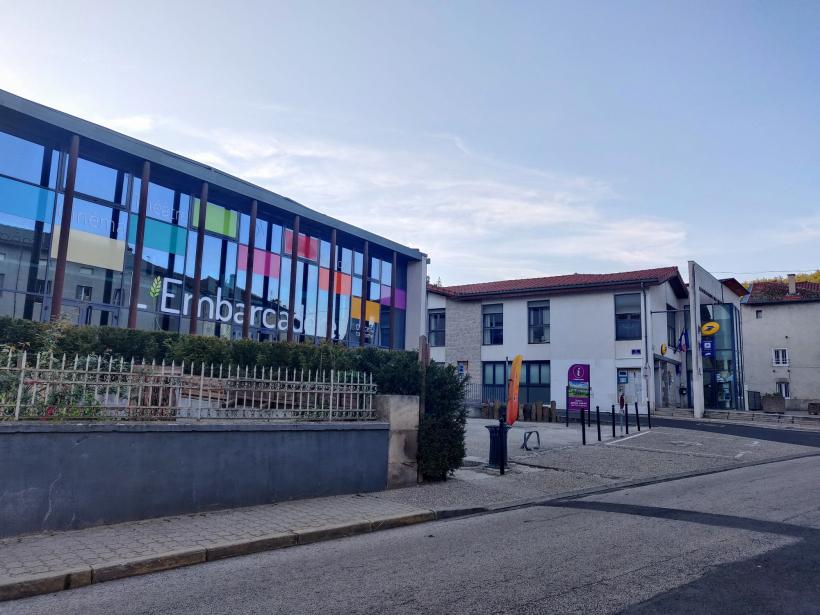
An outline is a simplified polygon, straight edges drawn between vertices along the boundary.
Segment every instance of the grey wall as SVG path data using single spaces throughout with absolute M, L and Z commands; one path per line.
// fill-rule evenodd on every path
M 482 369 L 482 306 L 481 301 L 459 301 L 447 300 L 446 304 L 445 345 L 445 362 L 456 365 L 458 361 L 468 361 L 468 367 L 471 383 L 481 385 L 483 376 Z
M 132 425 L 0 424 L 0 537 L 49 530 L 61 530 L 154 517 L 268 503 L 282 500 L 378 490 L 386 488 L 389 426 L 383 423 L 351 423 L 347 424 L 224 425 L 136 424 Z
M 782 304 L 742 305 L 742 316 L 743 356 L 746 388 L 762 393 L 775 393 L 777 381 L 789 381 L 791 399 L 786 400 L 786 408 L 792 410 L 806 409 L 809 401 L 820 400 L 820 302 L 795 302 Z M 773 366 L 772 348 L 788 348 L 790 366 Z M 762 318 L 756 319 L 756 310 L 762 310 Z

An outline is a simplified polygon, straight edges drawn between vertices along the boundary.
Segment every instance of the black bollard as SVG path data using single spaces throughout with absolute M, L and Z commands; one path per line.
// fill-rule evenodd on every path
M 582 434 L 582 444 L 585 445 L 586 443 L 586 421 L 584 417 L 584 410 L 583 406 L 580 410 L 580 423 Z
M 587 426 L 590 427 L 591 427 L 591 407 L 587 409 Z
M 567 402 L 567 406 L 565 411 L 566 427 L 569 427 L 569 405 Z
M 504 410 L 500 410 L 499 423 L 499 439 L 498 446 L 500 458 L 499 461 L 500 476 L 505 474 L 506 449 L 506 429 L 505 418 L 503 414 Z
M 596 414 L 597 432 L 597 436 L 599 443 L 601 440 L 601 432 L 600 415 L 600 411 L 599 406 L 596 405 Z
M 640 433 L 641 429 L 639 417 L 639 406 L 637 400 L 635 403 L 635 409 L 636 421 L 637 429 Z
M 611 411 L 612 433 L 612 437 L 615 438 L 616 436 L 615 415 L 615 408 L 614 403 L 611 407 Z
M 629 408 L 628 403 L 625 402 L 623 412 L 625 427 L 625 432 L 628 436 L 629 432 L 629 421 L 628 410 Z
M 651 410 L 650 403 L 647 399 L 647 420 L 648 428 L 651 429 Z

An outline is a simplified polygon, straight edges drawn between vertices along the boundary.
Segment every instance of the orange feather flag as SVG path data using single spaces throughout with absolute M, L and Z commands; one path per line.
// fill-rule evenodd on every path
M 507 400 L 507 414 L 506 421 L 508 425 L 512 425 L 518 419 L 519 413 L 519 388 L 521 371 L 523 359 L 522 355 L 517 355 L 512 362 Z

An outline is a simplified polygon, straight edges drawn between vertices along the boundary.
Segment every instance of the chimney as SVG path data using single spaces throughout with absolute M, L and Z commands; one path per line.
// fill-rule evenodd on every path
M 796 295 L 796 274 L 788 274 L 788 295 Z

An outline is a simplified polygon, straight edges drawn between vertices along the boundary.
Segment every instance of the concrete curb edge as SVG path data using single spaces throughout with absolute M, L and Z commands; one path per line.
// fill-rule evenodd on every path
M 486 507 L 470 507 L 435 510 L 421 510 L 410 513 L 374 518 L 370 520 L 273 534 L 249 540 L 225 543 L 108 563 L 96 566 L 83 566 L 73 569 L 14 579 L 0 579 L 0 602 L 41 595 L 103 582 L 178 568 L 186 566 L 295 546 L 308 544 L 379 531 L 488 511 Z

